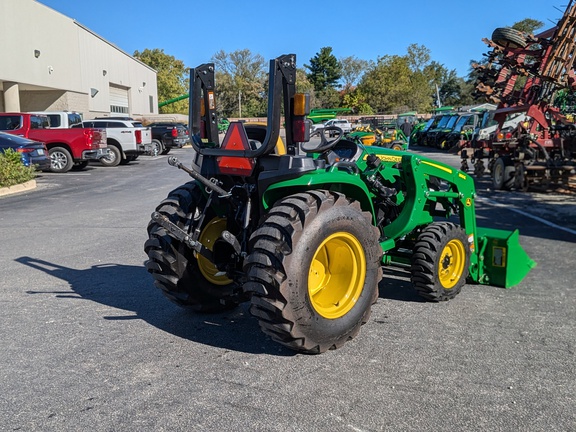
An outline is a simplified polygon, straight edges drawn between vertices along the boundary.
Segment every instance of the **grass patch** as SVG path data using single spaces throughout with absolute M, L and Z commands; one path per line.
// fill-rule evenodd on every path
M 0 187 L 6 187 L 24 183 L 35 178 L 37 173 L 34 167 L 27 167 L 23 165 L 20 153 L 17 152 L 11 149 L 7 149 L 3 152 L 0 152 Z

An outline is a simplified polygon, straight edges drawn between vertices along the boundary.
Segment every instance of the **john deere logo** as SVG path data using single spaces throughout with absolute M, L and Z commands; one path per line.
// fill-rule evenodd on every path
M 397 163 L 401 162 L 402 158 L 401 156 L 384 155 L 380 154 L 381 155 L 376 154 L 376 156 L 380 159 L 385 162 L 390 162 Z M 363 158 L 365 159 L 369 156 L 367 155 Z

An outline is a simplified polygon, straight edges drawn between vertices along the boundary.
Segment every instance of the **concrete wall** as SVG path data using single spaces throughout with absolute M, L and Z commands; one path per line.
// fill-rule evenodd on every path
M 86 94 L 71 92 L 67 92 L 59 90 L 47 91 L 37 91 L 32 90 L 28 91 L 21 91 L 20 95 L 21 111 L 74 111 L 88 114 L 89 110 L 88 98 Z
M 0 71 L 1 79 L 11 81 L 37 85 L 50 88 L 71 90 L 78 92 L 86 91 L 82 87 L 78 38 L 78 29 L 73 20 L 33 0 L 1 0 L 0 6 L 0 56 L 3 60 Z M 35 49 L 40 53 L 35 57 Z
M 110 104 L 108 98 L 110 84 L 128 89 L 130 105 L 130 115 L 158 114 L 156 72 L 78 23 L 35 0 L 0 0 L 0 95 L 0 111 L 6 106 L 4 82 L 13 82 L 18 84 L 21 111 L 42 110 L 60 110 L 65 109 L 82 112 L 86 118 L 110 113 Z M 153 111 L 150 110 L 150 97 L 154 98 Z M 98 92 L 92 97 L 93 88 Z

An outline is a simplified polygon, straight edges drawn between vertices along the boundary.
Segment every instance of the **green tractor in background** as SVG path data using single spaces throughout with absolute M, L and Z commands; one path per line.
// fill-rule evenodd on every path
M 270 61 L 267 126 L 247 130 L 242 122 L 232 122 L 220 144 L 215 99 L 214 64 L 204 64 L 190 71 L 190 126 L 195 158 L 189 166 L 170 156 L 168 163 L 188 173 L 192 180 L 175 188 L 152 214 L 144 249 L 148 257 L 146 267 L 158 288 L 175 304 L 204 312 L 229 310 L 242 302 L 250 302 L 250 313 L 258 320 L 261 330 L 279 343 L 298 352 L 319 353 L 338 348 L 356 336 L 368 320 L 385 268 L 405 272 L 420 296 L 434 303 L 455 298 L 467 282 L 509 287 L 518 284 L 535 264 L 520 247 L 517 232 L 478 228 L 476 224 L 474 181 L 469 175 L 444 164 L 412 153 L 364 145 L 344 138 L 340 128 L 325 128 L 318 139 L 310 140 L 309 95 L 296 93 L 296 55 L 284 55 Z M 285 116 L 285 147 L 280 145 L 281 113 Z
M 350 108 L 318 108 L 316 109 L 312 109 L 306 117 L 313 123 L 311 124 L 317 124 L 324 123 L 329 120 L 336 119 L 338 115 L 352 111 Z
M 230 121 L 226 118 L 219 118 L 217 125 L 218 132 L 220 133 L 224 133 L 227 131 L 230 124 Z
M 398 127 L 396 119 L 387 119 L 375 116 L 373 117 L 362 117 L 360 120 L 363 126 L 356 127 L 354 131 L 346 135 L 346 138 L 364 145 L 373 145 L 381 147 L 388 148 L 395 150 L 407 150 L 409 143 L 408 139 L 402 130 Z

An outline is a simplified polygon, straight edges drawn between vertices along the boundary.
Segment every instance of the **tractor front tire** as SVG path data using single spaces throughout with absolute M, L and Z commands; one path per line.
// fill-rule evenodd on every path
M 458 295 L 465 283 L 469 273 L 470 261 L 470 253 L 465 231 L 456 224 L 449 222 L 434 222 L 427 226 L 419 235 L 416 242 L 411 260 L 411 281 L 418 294 L 427 300 L 435 302 L 450 300 Z
M 338 348 L 357 335 L 361 327 L 369 318 L 372 304 L 376 302 L 378 294 L 378 284 L 382 277 L 381 261 L 382 251 L 378 241 L 380 232 L 372 224 L 370 214 L 362 211 L 358 202 L 349 200 L 344 195 L 323 190 L 315 190 L 288 196 L 275 204 L 250 239 L 250 254 L 245 263 L 245 269 L 248 279 L 244 286 L 245 291 L 252 294 L 251 314 L 257 318 L 262 331 L 274 340 L 295 351 L 315 354 Z
M 149 258 L 146 264 L 146 269 L 154 277 L 154 283 L 168 299 L 180 306 L 187 307 L 199 312 L 217 312 L 232 309 L 240 303 L 236 294 L 239 290 L 238 285 L 224 275 L 220 275 L 215 265 L 202 256 L 197 257 L 191 249 L 168 234 L 162 226 L 152 220 L 148 226 L 149 239 L 145 243 L 144 249 Z M 204 207 L 206 200 L 199 186 L 192 181 L 172 191 L 156 210 L 184 230 Z M 225 219 L 218 218 L 208 212 L 201 227 L 199 241 L 211 250 L 216 240 L 225 228 Z

